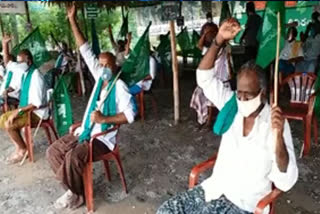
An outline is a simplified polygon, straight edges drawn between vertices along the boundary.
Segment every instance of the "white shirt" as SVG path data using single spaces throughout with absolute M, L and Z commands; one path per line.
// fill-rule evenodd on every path
M 243 135 L 243 116 L 239 113 L 236 114 L 234 121 L 230 128 L 222 137 L 217 160 L 213 170 L 212 175 L 201 184 L 205 192 L 205 197 L 207 202 L 217 199 L 223 194 L 232 202 L 240 208 L 249 212 L 253 212 L 258 202 L 271 191 L 273 182 L 278 189 L 284 191 L 288 191 L 296 183 L 298 176 L 298 170 L 295 157 L 290 128 L 286 119 L 283 136 L 289 156 L 288 168 L 286 173 L 280 172 L 275 159 L 275 141 L 273 137 L 271 125 L 271 109 L 269 105 L 265 104 L 264 108 L 257 117 L 253 127 L 249 135 L 245 137 Z M 198 84 L 203 90 L 207 98 L 220 110 L 233 95 L 231 89 L 224 87 L 223 83 L 213 76 L 213 69 L 205 70 L 197 69 L 197 80 Z M 265 208 L 264 213 L 268 214 L 269 208 Z
M 128 88 L 125 83 L 121 80 L 117 80 L 115 85 L 116 89 L 116 103 L 117 113 L 124 113 L 128 123 L 132 123 L 136 114 L 133 102 L 133 97 L 129 92 Z M 80 51 L 90 71 L 97 82 L 101 75 L 101 67 L 99 64 L 99 62 L 93 53 L 87 42 L 80 47 Z M 114 148 L 116 143 L 116 139 L 117 131 L 112 132 L 98 138 L 101 141 L 111 150 L 115 149 Z M 92 136 L 100 132 L 101 132 L 101 124 L 95 124 L 91 133 L 91 137 Z M 77 129 L 75 133 L 77 134 L 81 133 L 84 127 L 86 115 L 85 113 L 81 128 Z M 90 97 L 86 111 L 86 114 L 94 94 L 97 84 L 96 84 Z M 106 91 L 104 88 L 100 94 L 100 100 L 102 100 Z M 99 106 L 99 100 L 96 105 Z M 103 110 L 103 105 L 102 108 Z
M 150 56 L 149 59 L 149 73 L 152 79 L 150 80 L 148 80 L 144 81 L 144 80 L 139 81 L 136 85 L 137 85 L 145 91 L 151 90 L 150 89 L 152 85 L 152 81 L 155 79 L 156 75 L 157 66 L 156 61 L 153 57 Z
M 296 41 L 288 42 L 290 41 L 286 40 L 285 43 L 284 47 L 281 52 L 280 55 L 280 59 L 285 60 L 287 60 L 298 57 L 303 57 L 303 50 L 300 42 Z
M 30 84 L 28 100 L 28 104 L 32 104 L 38 108 L 42 106 L 47 104 L 47 91 L 42 73 L 37 69 L 35 69 L 32 75 Z M 40 118 L 47 119 L 49 116 L 49 112 L 47 107 L 38 110 L 32 111 Z M 27 76 L 27 72 L 24 72 L 23 76 Z M 22 84 L 21 79 L 20 82 Z
M 5 85 L 7 80 L 9 71 L 13 72 L 12 73 L 12 78 L 9 85 L 14 91 L 8 93 L 8 96 L 14 98 L 19 99 L 20 93 L 21 84 L 22 76 L 24 73 L 28 68 L 28 66 L 24 63 L 19 63 L 11 61 L 9 61 L 6 67 L 7 72 L 1 85 L 0 90 L 0 95 L 2 95 L 5 89 Z

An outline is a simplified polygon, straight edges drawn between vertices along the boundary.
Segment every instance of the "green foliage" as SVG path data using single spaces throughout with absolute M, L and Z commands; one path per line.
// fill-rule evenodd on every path
M 63 6 L 53 5 L 49 6 L 40 2 L 28 2 L 29 5 L 31 22 L 34 29 L 38 26 L 43 37 L 48 44 L 53 46 L 55 44 L 50 37 L 50 33 L 52 32 L 55 38 L 60 41 L 62 40 L 68 43 L 71 43 L 74 50 L 75 44 L 69 24 L 66 15 L 66 10 Z M 111 24 L 113 28 L 113 32 L 115 39 L 119 32 L 122 24 L 121 8 L 117 8 L 112 11 L 101 9 L 98 17 L 96 20 L 96 29 L 99 37 L 100 47 L 102 51 L 111 51 L 112 48 L 107 30 L 109 24 Z M 25 15 L 17 15 L 18 30 L 20 42 L 28 35 L 27 28 L 27 19 Z M 78 10 L 78 22 L 81 29 L 85 36 L 91 41 L 90 28 L 90 20 L 85 19 L 85 23 L 81 10 Z M 132 47 L 138 39 L 136 28 L 136 24 L 133 12 L 129 11 L 129 29 L 132 33 Z M 2 16 L 5 30 L 12 34 L 12 31 L 11 21 L 8 16 Z

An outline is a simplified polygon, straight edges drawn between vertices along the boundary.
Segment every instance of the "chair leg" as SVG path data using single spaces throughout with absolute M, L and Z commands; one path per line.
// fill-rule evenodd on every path
M 145 118 L 144 111 L 144 92 L 142 92 L 144 91 L 140 92 L 139 97 L 139 108 L 141 120 L 143 122 Z
M 53 120 L 50 120 L 49 123 L 49 125 L 55 137 L 55 140 L 58 140 L 59 139 L 58 135 L 54 126 Z
M 316 145 L 318 145 L 318 122 L 316 116 L 313 117 L 313 121 L 314 135 L 314 140 Z
M 128 193 L 127 187 L 125 179 L 122 165 L 119 154 L 114 154 L 114 156 L 113 156 L 116 162 L 117 167 L 119 172 L 123 187 L 123 188 L 126 194 L 127 193 Z
M 53 143 L 52 140 L 50 132 L 48 127 L 47 126 L 43 126 L 43 128 L 47 137 L 48 141 L 49 141 L 49 145 L 51 145 Z
M 93 192 L 93 185 L 92 166 L 92 162 L 88 162 L 85 167 L 84 169 L 83 176 L 83 181 L 85 197 L 87 209 L 88 213 L 92 213 L 94 210 Z
M 309 154 L 310 148 L 311 144 L 310 146 L 311 136 L 311 120 L 310 123 L 308 119 L 304 121 L 304 147 L 303 156 L 305 156 Z
M 107 180 L 108 178 L 108 181 L 111 181 L 111 177 L 110 172 L 109 162 L 106 160 L 103 161 L 103 162 L 105 170 L 105 175 Z
M 155 98 L 152 92 L 151 91 L 151 96 L 153 109 L 155 117 L 156 119 L 158 115 L 157 107 L 157 103 Z

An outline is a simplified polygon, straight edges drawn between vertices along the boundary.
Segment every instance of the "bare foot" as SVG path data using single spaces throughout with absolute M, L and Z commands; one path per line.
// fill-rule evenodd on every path
M 6 159 L 6 163 L 9 164 L 14 164 L 18 163 L 24 158 L 26 151 L 25 149 L 24 152 L 16 152 L 11 155 Z

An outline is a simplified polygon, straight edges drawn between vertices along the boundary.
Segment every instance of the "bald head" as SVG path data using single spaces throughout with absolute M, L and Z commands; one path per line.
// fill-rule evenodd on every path
M 116 57 L 110 52 L 102 52 L 104 53 L 100 53 L 99 58 L 99 64 L 103 67 L 109 67 L 114 73 L 117 69 L 115 68 L 117 68 L 116 63 Z

